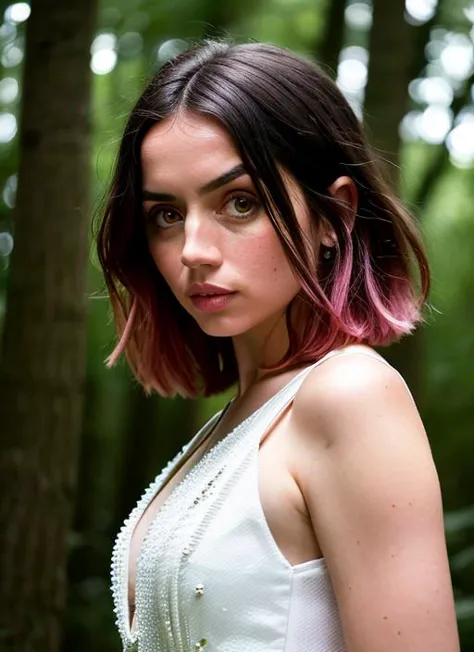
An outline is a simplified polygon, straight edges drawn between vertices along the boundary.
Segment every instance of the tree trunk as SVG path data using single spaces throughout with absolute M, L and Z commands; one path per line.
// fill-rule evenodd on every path
M 388 2 L 384 0 L 373 0 L 373 22 L 370 37 L 369 51 L 370 55 L 364 114 L 369 137 L 379 154 L 387 163 L 387 173 L 393 187 L 398 190 L 400 184 L 399 153 L 401 142 L 399 132 L 399 126 L 408 106 L 408 87 L 412 71 L 415 31 L 404 19 L 404 0 L 395 0 Z M 420 330 L 413 335 L 404 339 L 401 343 L 389 348 L 383 355 L 403 374 L 416 398 L 420 398 L 421 390 L 422 340 Z
M 345 18 L 346 0 L 328 0 L 326 11 L 326 23 L 323 38 L 316 48 L 316 52 L 319 63 L 323 64 L 328 68 L 333 79 L 337 78 L 337 71 L 339 59 L 339 55 L 344 41 L 345 28 Z
M 32 11 L 27 27 L 22 110 L 20 128 L 20 163 L 15 221 L 15 248 L 12 255 L 10 283 L 4 329 L 2 368 L 0 374 L 0 421 L 2 428 L 0 475 L 0 628 L 2 632 L 2 649 L 53 652 L 60 647 L 61 619 L 65 601 L 65 574 L 68 536 L 72 514 L 81 419 L 84 367 L 84 326 L 89 180 L 89 155 L 91 74 L 89 64 L 97 0 L 31 0 Z
M 198 401 L 185 400 L 177 397 L 172 400 L 146 396 L 140 387 L 132 385 L 125 426 L 121 464 L 118 470 L 116 504 L 113 511 L 115 518 L 113 525 L 113 537 L 117 533 L 125 517 L 127 517 L 146 487 L 166 464 L 190 439 L 198 425 L 197 413 Z
M 408 102 L 408 87 L 413 57 L 413 28 L 404 20 L 404 0 L 396 0 L 389 2 L 382 0 L 373 0 L 373 22 L 369 42 L 369 51 L 370 55 L 364 111 L 364 118 L 372 143 L 390 164 L 390 173 L 394 186 L 398 188 L 399 172 L 397 167 L 400 144 L 399 125 L 406 111 Z

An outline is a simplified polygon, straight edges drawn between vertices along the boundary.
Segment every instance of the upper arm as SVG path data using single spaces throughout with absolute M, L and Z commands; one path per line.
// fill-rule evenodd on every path
M 317 538 L 327 562 L 339 609 L 348 652 L 456 652 L 459 648 L 451 583 L 445 541 L 440 488 L 428 441 L 420 417 L 402 381 L 392 368 L 363 356 L 341 356 L 310 373 L 297 394 L 292 416 L 300 453 L 297 479 L 308 507 Z

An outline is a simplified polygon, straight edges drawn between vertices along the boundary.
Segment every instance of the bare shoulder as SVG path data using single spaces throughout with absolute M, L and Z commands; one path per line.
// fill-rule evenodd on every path
M 396 416 L 396 420 L 399 425 L 409 425 L 410 433 L 414 430 L 425 438 L 425 431 L 413 398 L 405 382 L 398 372 L 374 352 L 361 350 L 355 347 L 341 354 L 330 358 L 316 367 L 309 373 L 296 395 L 294 403 L 294 422 L 301 431 L 319 439 L 321 444 L 328 446 L 352 436 L 355 426 L 386 421 Z
M 459 652 L 453 596 L 444 535 L 441 491 L 427 436 L 411 396 L 399 374 L 385 363 L 365 355 L 352 355 L 348 352 L 330 358 L 310 372 L 297 393 L 292 412 L 292 433 L 296 454 L 295 478 L 302 492 L 317 539 L 326 560 L 339 609 L 347 649 L 353 652 L 401 652 L 405 650 L 439 652 Z

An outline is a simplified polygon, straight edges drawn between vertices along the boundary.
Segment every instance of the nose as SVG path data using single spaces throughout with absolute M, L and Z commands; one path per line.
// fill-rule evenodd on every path
M 184 241 L 181 256 L 181 261 L 183 265 L 189 268 L 197 268 L 203 266 L 219 267 L 222 262 L 222 254 L 218 239 L 217 227 L 208 220 L 197 217 L 186 216 L 184 231 Z

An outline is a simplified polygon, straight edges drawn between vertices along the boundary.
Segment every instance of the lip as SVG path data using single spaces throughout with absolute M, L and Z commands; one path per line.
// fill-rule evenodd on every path
M 217 312 L 226 308 L 236 295 L 238 292 L 224 292 L 226 293 L 204 294 L 196 294 L 190 297 L 190 300 L 193 304 L 195 308 L 202 312 Z
M 191 286 L 186 294 L 190 297 L 193 297 L 197 295 L 203 296 L 210 295 L 221 295 L 232 294 L 233 291 L 223 287 L 218 286 L 213 284 L 207 283 L 199 284 L 201 283 L 196 283 Z

